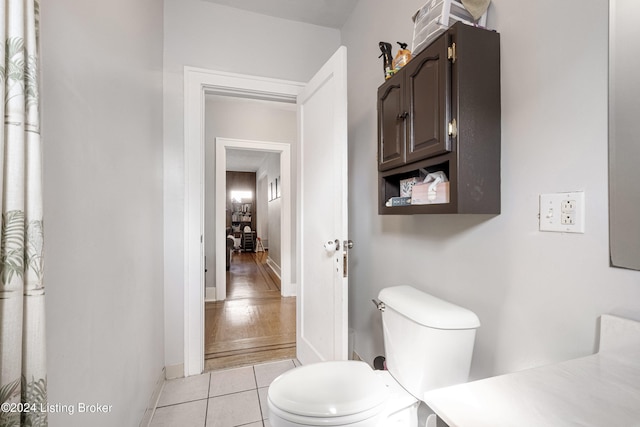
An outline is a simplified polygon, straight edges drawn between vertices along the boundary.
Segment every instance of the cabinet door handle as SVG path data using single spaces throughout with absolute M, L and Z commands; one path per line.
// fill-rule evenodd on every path
M 404 120 L 408 117 L 409 113 L 408 112 L 405 112 L 398 114 L 397 119 L 400 120 Z

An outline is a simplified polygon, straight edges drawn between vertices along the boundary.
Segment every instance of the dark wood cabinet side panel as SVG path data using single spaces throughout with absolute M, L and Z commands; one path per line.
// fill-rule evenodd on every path
M 452 94 L 456 108 L 454 113 L 458 121 L 459 163 L 465 167 L 459 169 L 459 181 L 465 184 L 459 188 L 460 208 L 461 212 L 487 213 L 499 214 L 501 205 L 501 115 L 500 82 L 500 37 L 498 33 L 489 31 L 468 31 L 475 29 L 461 26 L 451 33 L 456 42 L 458 58 L 454 74 L 456 81 L 455 90 Z

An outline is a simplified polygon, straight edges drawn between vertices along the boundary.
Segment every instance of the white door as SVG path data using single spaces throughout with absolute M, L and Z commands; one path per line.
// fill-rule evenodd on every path
M 298 202 L 299 206 L 297 280 L 298 284 L 297 305 L 297 357 L 304 364 L 327 360 L 347 360 L 348 334 L 348 279 L 345 271 L 347 251 L 345 242 L 348 238 L 347 219 L 347 98 L 346 47 L 341 47 L 309 82 L 298 98 L 298 132 L 299 136 L 298 161 Z M 335 251 L 328 242 L 334 242 Z

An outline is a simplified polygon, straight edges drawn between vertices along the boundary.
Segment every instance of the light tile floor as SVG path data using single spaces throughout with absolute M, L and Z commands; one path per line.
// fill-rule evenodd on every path
M 294 359 L 238 368 L 210 372 L 197 376 L 165 381 L 150 427 L 270 427 L 266 399 L 269 384 L 279 375 L 299 365 Z

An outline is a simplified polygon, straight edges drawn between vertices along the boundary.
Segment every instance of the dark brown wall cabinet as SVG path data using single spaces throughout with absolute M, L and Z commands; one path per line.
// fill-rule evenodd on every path
M 500 214 L 500 42 L 498 33 L 457 23 L 425 49 L 378 89 L 378 136 L 379 214 L 474 213 Z M 392 197 L 400 197 L 400 181 L 415 177 L 419 178 L 436 171 L 444 171 L 450 182 L 449 203 L 387 207 L 386 202 Z

